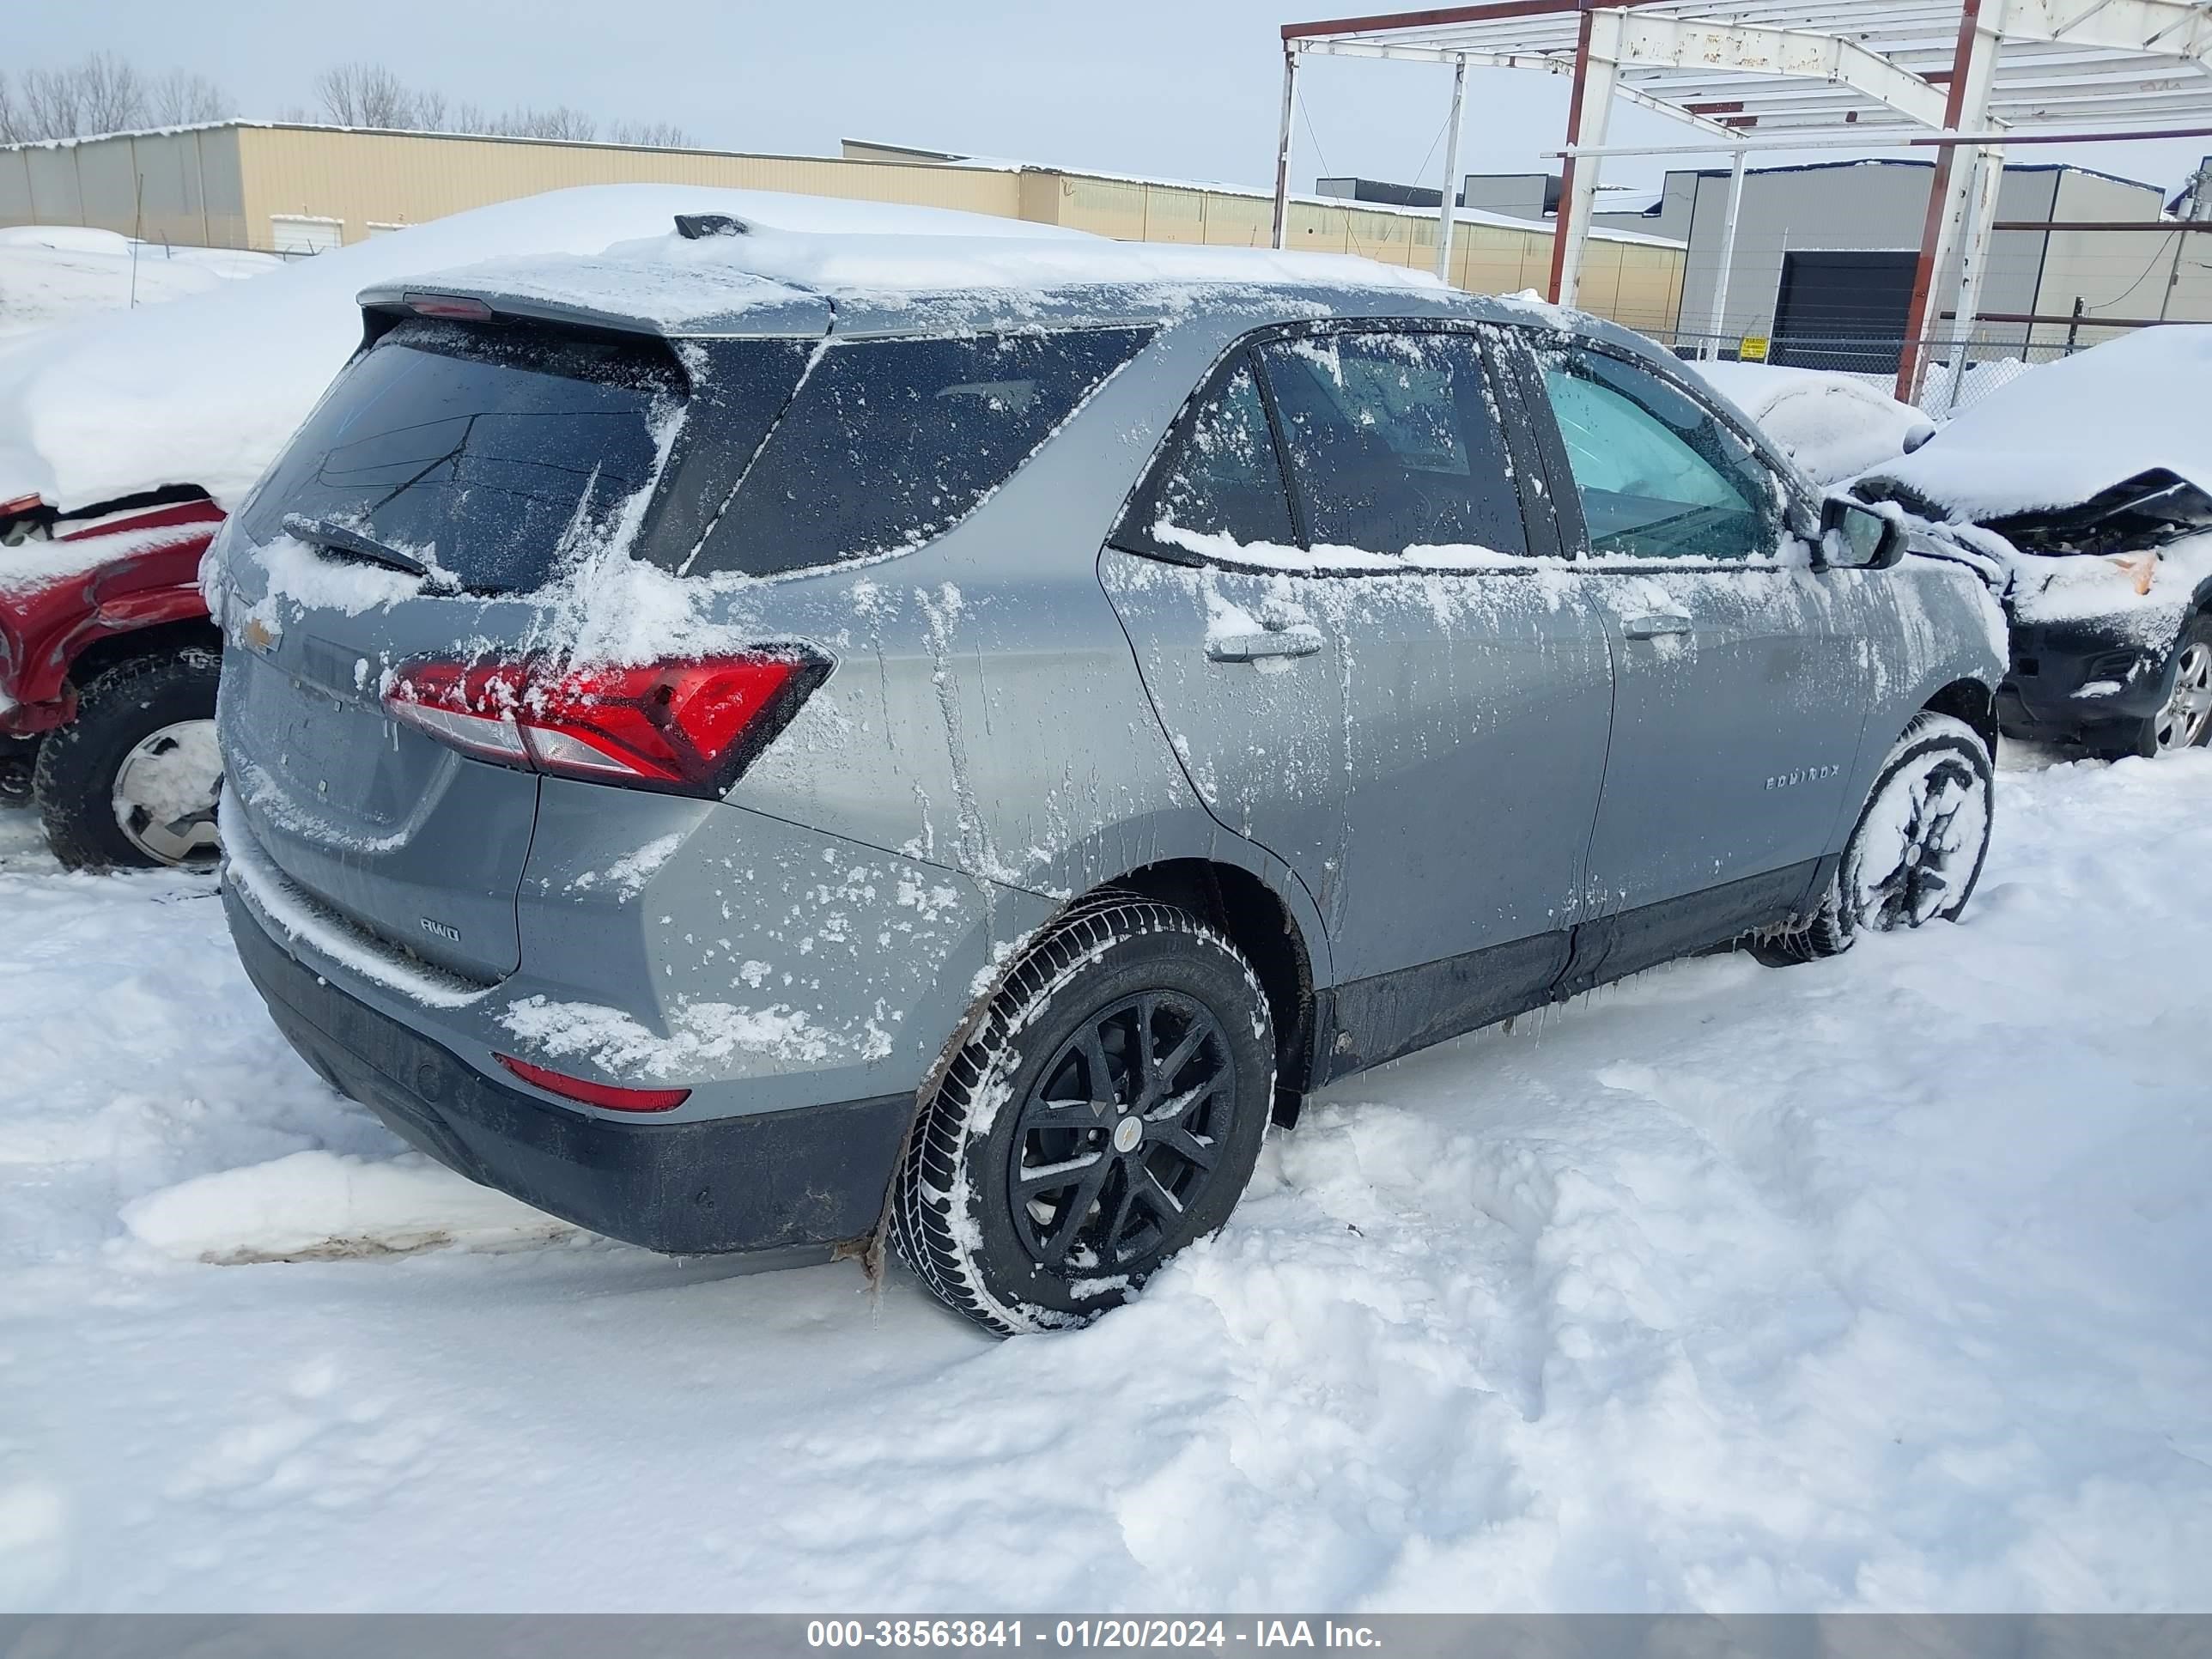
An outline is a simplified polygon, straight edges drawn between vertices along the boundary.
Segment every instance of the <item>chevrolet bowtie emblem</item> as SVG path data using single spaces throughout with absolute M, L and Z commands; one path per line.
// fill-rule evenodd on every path
M 241 642 L 248 648 L 258 653 L 266 653 L 274 647 L 280 635 L 280 630 L 259 617 L 252 617 L 247 619 L 240 631 Z

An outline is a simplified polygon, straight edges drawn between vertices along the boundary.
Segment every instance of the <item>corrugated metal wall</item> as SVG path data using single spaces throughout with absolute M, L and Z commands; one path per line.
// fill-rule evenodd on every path
M 305 216 L 343 221 L 343 240 L 499 201 L 577 185 L 634 182 L 696 183 L 944 207 L 1075 228 L 1123 240 L 1265 248 L 1271 240 L 1272 202 L 1253 193 L 1085 173 L 926 162 L 726 154 L 285 126 L 229 126 L 0 151 L 0 223 L 78 223 L 216 246 L 273 247 L 272 216 Z M 1682 289 L 1683 250 L 1649 241 L 1593 240 L 1583 276 L 1586 306 L 1634 327 L 1674 325 Z M 1294 249 L 1356 254 L 1403 266 L 1433 268 L 1437 224 L 1431 215 L 1364 205 L 1293 203 L 1288 241 Z M 1545 285 L 1552 252 L 1548 228 L 1461 224 L 1455 232 L 1452 280 L 1477 291 L 1510 293 Z
M 252 240 L 244 209 L 238 129 L 226 126 L 115 137 L 68 145 L 29 145 L 0 149 L 0 224 L 79 224 L 190 246 L 240 246 L 264 245 Z
M 501 201 L 574 185 L 651 182 L 766 189 L 816 195 L 947 207 L 1010 217 L 1018 216 L 1018 177 L 1011 171 L 907 166 L 817 158 L 750 155 L 317 129 L 240 128 L 248 219 L 263 245 L 271 214 L 309 214 L 343 219 L 348 243 L 365 239 L 370 223 L 409 224 Z

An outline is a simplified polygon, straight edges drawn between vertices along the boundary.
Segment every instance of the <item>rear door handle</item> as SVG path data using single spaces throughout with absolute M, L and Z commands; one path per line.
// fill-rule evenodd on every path
M 1658 614 L 1624 619 L 1622 625 L 1626 636 L 1632 640 L 1648 640 L 1664 635 L 1688 635 L 1692 630 L 1691 618 L 1674 614 Z
M 1206 655 L 1212 661 L 1233 663 L 1277 658 L 1299 658 L 1320 653 L 1325 641 L 1320 629 L 1307 624 L 1293 624 L 1279 629 L 1214 636 L 1206 640 Z

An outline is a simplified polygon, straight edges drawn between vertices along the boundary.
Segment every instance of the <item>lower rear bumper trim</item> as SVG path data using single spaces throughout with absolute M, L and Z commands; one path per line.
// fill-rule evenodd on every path
M 619 1123 L 550 1105 L 485 1076 L 448 1050 L 341 990 L 277 945 L 234 892 L 223 894 L 231 931 L 246 971 L 287 1039 L 332 1086 L 367 1107 L 410 1145 L 459 1173 L 597 1233 L 673 1255 L 767 1250 L 860 1237 L 875 1228 L 915 1101 L 909 1093 L 760 1114 L 671 1123 Z

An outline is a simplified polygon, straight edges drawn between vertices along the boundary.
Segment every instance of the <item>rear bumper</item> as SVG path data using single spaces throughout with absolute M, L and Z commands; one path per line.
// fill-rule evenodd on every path
M 565 1110 L 487 1077 L 449 1051 L 339 988 L 281 947 L 228 885 L 223 895 L 232 934 L 246 971 L 289 1042 L 333 1086 L 365 1106 L 414 1146 L 465 1176 L 605 1236 L 673 1255 L 765 1250 L 858 1238 L 875 1229 L 915 1099 L 911 1093 L 732 1117 L 677 1122 L 623 1122 Z

